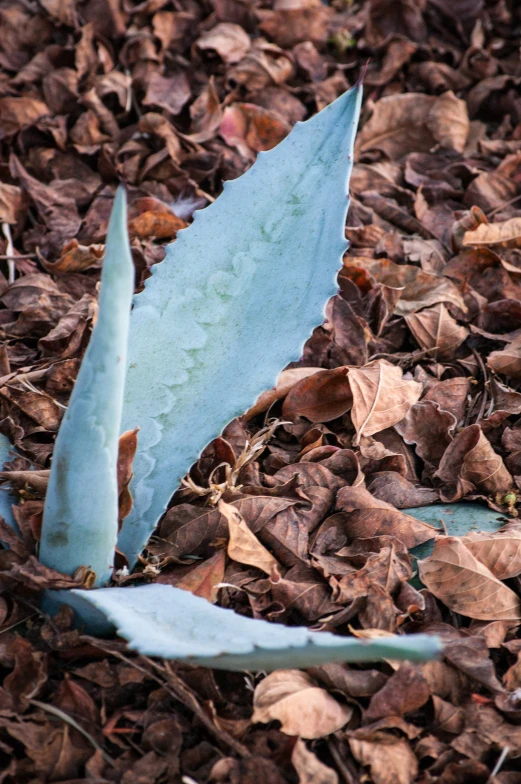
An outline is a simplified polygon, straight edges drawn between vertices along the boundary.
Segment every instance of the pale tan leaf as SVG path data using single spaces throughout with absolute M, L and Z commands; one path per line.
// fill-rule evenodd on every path
M 219 512 L 226 518 L 229 528 L 228 554 L 231 559 L 240 563 L 256 567 L 269 574 L 280 568 L 278 562 L 258 540 L 254 533 L 248 527 L 242 516 L 235 507 L 220 500 L 218 507 Z
M 465 455 L 461 472 L 462 479 L 491 494 L 505 493 L 513 487 L 513 480 L 500 455 L 496 452 L 480 428 L 478 441 L 473 448 Z
M 471 532 L 460 539 L 476 559 L 486 566 L 498 580 L 506 580 L 521 574 L 521 527 L 511 527 L 505 530 L 491 533 L 479 532 Z
M 490 224 L 486 223 L 482 223 L 475 229 L 464 234 L 462 245 L 468 247 L 479 247 L 495 245 L 499 245 L 505 247 L 521 247 L 521 217 L 515 217 L 504 221 Z
M 281 730 L 286 734 L 307 739 L 314 739 L 324 737 L 342 728 L 350 719 L 353 711 L 352 707 L 338 702 L 325 690 L 321 688 L 305 673 L 298 670 L 279 670 L 270 674 L 257 685 L 254 693 L 252 723 L 266 723 L 276 720 L 281 721 Z
M 464 101 L 457 99 L 453 92 L 449 91 L 438 97 L 417 93 L 408 93 L 383 97 L 375 103 L 373 114 L 358 135 L 355 145 L 355 152 L 358 156 L 370 150 L 378 150 L 383 152 L 392 160 L 397 160 L 412 152 L 427 152 L 437 143 L 460 152 L 464 149 L 470 127 L 467 109 Z
M 371 780 L 376 784 L 412 784 L 418 773 L 418 762 L 407 741 L 388 733 L 379 732 L 374 740 L 362 740 L 355 738 L 348 738 L 352 754 L 361 765 L 369 766 L 371 774 Z
M 370 537 L 387 535 L 396 536 L 409 549 L 437 536 L 438 530 L 432 526 L 404 513 L 388 503 L 372 496 L 370 492 L 361 487 L 344 487 L 337 493 L 337 509 L 341 510 L 348 518 L 344 528 L 350 540 Z
M 356 439 L 353 443 L 357 446 L 362 435 L 369 436 L 393 426 L 403 419 L 409 410 L 418 400 L 422 392 L 422 385 L 412 380 L 404 380 L 401 368 L 395 366 L 383 360 L 375 360 L 362 368 L 350 368 L 348 376 L 353 398 L 353 404 L 351 412 L 352 421 L 356 431 Z
M 495 372 L 511 378 L 521 378 L 521 335 L 500 351 L 494 351 L 490 353 L 487 359 L 487 365 Z
M 427 351 L 440 362 L 451 359 L 455 350 L 467 339 L 468 331 L 464 326 L 460 326 L 449 314 L 443 303 L 440 303 L 436 306 L 405 317 L 408 326 L 421 348 Z
M 479 620 L 521 620 L 521 605 L 519 597 L 509 588 L 496 578 L 488 568 L 480 562 L 458 537 L 440 537 L 435 542 L 434 550 L 431 556 L 418 562 L 420 578 L 424 585 L 451 610 L 465 616 Z
M 291 762 L 297 773 L 299 778 L 299 784 L 338 784 L 338 775 L 333 769 L 323 764 L 312 751 L 308 749 L 304 741 L 299 738 L 294 746 L 291 758 Z
M 344 264 L 346 274 L 355 278 L 359 269 L 366 271 L 375 281 L 394 288 L 404 287 L 401 296 L 396 304 L 395 311 L 397 315 L 405 316 L 409 314 L 441 302 L 452 304 L 465 312 L 467 308 L 461 293 L 453 281 L 446 277 L 427 272 L 416 266 L 404 264 L 400 265 L 385 259 L 375 259 L 364 257 L 347 257 Z

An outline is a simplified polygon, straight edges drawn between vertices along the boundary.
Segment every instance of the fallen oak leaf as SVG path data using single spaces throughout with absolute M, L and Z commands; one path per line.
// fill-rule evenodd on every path
M 250 38 L 244 29 L 237 24 L 225 22 L 221 22 L 208 31 L 204 32 L 200 38 L 195 42 L 195 46 L 203 51 L 210 50 L 216 52 L 226 64 L 233 64 L 239 62 L 244 57 L 251 47 L 251 42 Z
M 331 768 L 322 763 L 313 752 L 309 749 L 301 738 L 298 738 L 291 754 L 291 762 L 299 777 L 299 784 L 338 784 L 338 774 Z
M 348 378 L 353 398 L 351 416 L 356 432 L 356 438 L 352 444 L 359 445 L 361 436 L 369 436 L 391 427 L 401 421 L 410 409 L 420 398 L 422 391 L 422 385 L 414 380 L 404 380 L 402 369 L 382 360 L 375 360 L 364 367 L 349 369 Z
M 343 487 L 337 494 L 336 508 L 345 516 L 345 522 L 344 529 L 351 540 L 386 535 L 395 536 L 409 549 L 434 538 L 438 534 L 438 529 L 400 511 L 391 505 L 372 496 L 370 492 L 361 487 Z
M 253 701 L 254 712 L 251 719 L 252 723 L 267 723 L 276 720 L 281 722 L 281 731 L 288 735 L 296 736 L 306 739 L 314 739 L 324 737 L 342 728 L 352 717 L 353 707 L 338 702 L 325 689 L 321 688 L 305 673 L 298 670 L 278 670 L 270 674 L 259 683 L 255 689 Z
M 277 561 L 259 541 L 255 535 L 248 527 L 242 516 L 235 507 L 221 500 L 218 505 L 218 510 L 227 521 L 229 529 L 228 555 L 233 560 L 240 563 L 256 567 L 269 575 L 275 572 L 280 573 L 280 567 Z
M 418 561 L 420 579 L 427 589 L 451 610 L 465 616 L 478 620 L 521 620 L 521 603 L 519 597 L 509 588 L 496 578 L 488 568 L 480 562 L 458 537 L 438 537 L 435 541 L 433 553 L 426 559 Z
M 407 740 L 398 737 L 388 732 L 368 733 L 368 738 L 348 737 L 349 746 L 354 757 L 361 765 L 369 767 L 374 784 L 410 784 L 416 779 L 419 770 L 417 758 L 412 751 Z M 363 728 L 356 733 L 363 734 Z
M 322 423 L 330 421 L 344 414 L 351 408 L 353 401 L 347 367 L 341 367 L 330 370 L 321 370 L 298 381 L 289 392 L 284 402 L 282 410 L 282 416 L 293 421 L 296 417 L 301 416 L 315 423 Z
M 131 431 L 127 431 L 120 436 L 119 441 L 117 468 L 118 504 L 118 526 L 121 527 L 123 521 L 128 515 L 132 508 L 132 499 L 129 488 L 130 482 L 133 476 L 132 469 L 132 465 L 137 448 L 139 427 Z
M 220 128 L 220 134 L 226 143 L 232 147 L 236 147 L 244 158 L 251 159 L 257 152 L 270 150 L 278 144 L 290 132 L 290 125 L 280 116 L 275 112 L 250 103 L 235 103 L 226 107 L 223 113 Z

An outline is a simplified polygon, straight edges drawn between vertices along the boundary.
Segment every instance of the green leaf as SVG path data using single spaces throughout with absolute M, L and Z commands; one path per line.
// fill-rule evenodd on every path
M 436 636 L 420 635 L 380 637 L 368 640 L 343 637 L 324 632 L 313 632 L 301 627 L 289 627 L 260 620 L 254 620 L 216 606 L 186 591 L 166 585 L 150 585 L 134 588 L 110 588 L 91 591 L 73 589 L 70 593 L 90 603 L 104 614 L 116 626 L 118 633 L 128 641 L 130 647 L 144 655 L 161 657 L 219 669 L 234 670 L 270 670 L 282 668 L 302 668 L 334 661 L 373 661 L 379 659 L 408 659 L 418 661 L 431 659 L 441 652 L 441 642 Z
M 42 563 L 66 574 L 73 574 L 78 567 L 85 566 L 96 573 L 96 586 L 106 583 L 111 577 L 117 534 L 118 503 L 117 476 L 118 445 L 121 422 L 127 351 L 129 316 L 134 283 L 134 273 L 127 233 L 126 193 L 120 187 L 116 197 L 111 217 L 103 266 L 98 317 L 56 440 L 45 505 L 39 558 Z
M 244 412 L 262 391 L 272 386 L 281 369 L 300 356 L 302 346 L 314 327 L 323 322 L 325 303 L 336 292 L 335 275 L 347 245 L 344 231 L 355 134 L 359 116 L 362 88 L 356 86 L 306 123 L 298 123 L 288 137 L 270 152 L 260 153 L 256 163 L 240 179 L 224 184 L 224 192 L 213 205 L 196 214 L 193 225 L 179 234 L 163 262 L 154 266 L 144 292 L 136 296 L 131 320 L 129 358 L 123 429 L 141 428 L 131 490 L 135 506 L 124 524 L 117 544 L 133 566 L 179 482 L 205 446 L 234 417 Z

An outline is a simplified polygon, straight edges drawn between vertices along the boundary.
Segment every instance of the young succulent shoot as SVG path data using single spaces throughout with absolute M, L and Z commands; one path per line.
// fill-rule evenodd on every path
M 298 352 L 314 326 L 321 322 L 326 302 L 335 291 L 334 278 L 346 246 L 344 231 L 354 140 L 362 95 L 359 84 L 307 123 L 299 124 L 277 148 L 261 157 L 241 179 L 228 185 L 216 203 L 197 215 L 194 225 L 181 234 L 136 299 L 131 319 L 127 384 L 123 406 L 127 339 L 133 272 L 127 234 L 124 190 L 119 189 L 110 222 L 99 303 L 99 315 L 55 447 L 45 508 L 40 556 L 42 563 L 71 575 L 81 566 L 95 573 L 94 590 L 53 591 L 44 599 L 48 608 L 65 602 L 74 608 L 81 624 L 96 634 L 118 631 L 134 650 L 149 655 L 234 670 L 252 670 L 311 666 L 333 661 L 365 661 L 379 659 L 430 659 L 441 650 L 439 638 L 423 635 L 378 637 L 373 639 L 349 638 L 246 618 L 175 587 L 155 585 L 126 588 L 103 587 L 111 577 L 117 527 L 117 458 L 120 431 L 141 427 L 132 488 L 135 508 L 124 524 L 118 544 L 133 567 L 177 485 L 201 451 L 232 417 L 243 412 Z
M 146 544 L 177 485 L 203 449 L 231 419 L 245 411 L 262 391 L 272 386 L 280 370 L 300 356 L 303 343 L 323 320 L 326 302 L 337 290 L 335 278 L 346 249 L 345 224 L 354 143 L 363 91 L 360 83 L 305 123 L 298 123 L 286 139 L 270 152 L 261 153 L 253 166 L 241 178 L 224 184 L 224 191 L 214 204 L 195 214 L 194 224 L 179 233 L 163 262 L 154 266 L 144 291 L 135 297 L 130 330 L 129 362 L 123 420 L 124 431 L 139 425 L 140 433 L 131 488 L 134 506 L 121 531 L 117 545 L 133 566 Z
M 124 189 L 119 187 L 110 220 L 102 272 L 98 317 L 56 440 L 45 504 L 39 558 L 42 563 L 63 573 L 73 575 L 80 566 L 94 573 L 94 585 L 98 587 L 106 584 L 112 576 L 118 521 L 117 461 L 126 369 L 130 309 L 134 285 L 134 269 L 128 240 L 126 198 Z

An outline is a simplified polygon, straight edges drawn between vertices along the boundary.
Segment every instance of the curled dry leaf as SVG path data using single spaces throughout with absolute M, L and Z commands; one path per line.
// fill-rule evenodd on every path
M 449 314 L 443 303 L 439 303 L 435 307 L 423 310 L 418 313 L 412 314 L 405 317 L 408 326 L 421 348 L 427 351 L 440 362 L 452 359 L 454 352 L 466 339 L 468 335 L 468 331 L 464 326 L 460 326 Z
M 471 532 L 460 539 L 476 559 L 486 566 L 498 580 L 506 580 L 521 574 L 521 527 L 513 525 L 495 533 Z
M 351 408 L 353 401 L 347 368 L 342 367 L 332 370 L 319 371 L 302 379 L 295 384 L 285 399 L 282 410 L 283 418 L 293 419 L 299 416 L 304 417 L 315 423 L 322 423 L 330 421 L 344 414 Z
M 497 245 L 503 247 L 513 247 L 517 248 L 521 247 L 521 217 L 514 217 L 502 222 L 492 223 L 483 223 L 473 230 L 465 232 L 462 243 L 464 247 L 475 247 L 492 246 Z
M 62 251 L 62 255 L 54 262 L 48 262 L 39 254 L 39 260 L 45 270 L 53 274 L 58 273 L 64 273 L 79 272 L 95 266 L 100 266 L 100 262 L 103 256 L 104 250 L 104 245 L 95 244 L 88 246 L 80 245 L 75 238 L 65 245 Z
M 373 784 L 412 784 L 418 773 L 418 762 L 407 741 L 390 733 L 382 732 L 377 734 L 369 733 L 367 739 L 361 739 L 352 737 L 348 738 L 351 751 L 356 760 L 362 765 L 369 766 Z
M 465 616 L 479 620 L 521 620 L 521 603 L 518 596 L 498 579 L 492 573 L 465 545 L 459 537 L 440 537 L 436 540 L 432 555 L 418 562 L 420 577 L 424 585 L 451 610 Z
M 321 688 L 305 673 L 298 670 L 279 670 L 270 674 L 259 683 L 254 692 L 252 723 L 266 723 L 276 720 L 281 722 L 281 730 L 286 734 L 308 739 L 314 739 L 324 737 L 342 728 L 350 720 L 353 710 L 350 706 L 338 702 L 325 690 Z
M 338 784 L 338 775 L 333 769 L 323 764 L 317 757 L 306 745 L 302 739 L 298 738 L 293 749 L 291 757 L 291 762 L 299 777 L 299 784 Z
M 256 152 L 270 150 L 278 144 L 290 131 L 290 125 L 280 117 L 277 113 L 249 103 L 234 103 L 224 110 L 220 127 L 220 134 L 226 143 L 237 148 L 243 157 L 251 159 Z
M 386 259 L 375 260 L 363 257 L 347 257 L 344 261 L 343 273 L 355 281 L 362 271 L 369 274 L 372 279 L 377 282 L 393 288 L 404 288 L 394 310 L 397 315 L 405 316 L 441 302 L 452 304 L 466 313 L 467 308 L 461 293 L 453 281 L 446 277 L 427 272 L 416 266 L 404 264 L 400 265 Z
M 279 563 L 259 541 L 255 535 L 248 527 L 242 516 L 235 507 L 220 500 L 218 507 L 219 512 L 226 518 L 229 528 L 228 554 L 231 559 L 240 563 L 256 567 L 268 574 L 279 570 Z
M 351 540 L 386 535 L 395 536 L 409 549 L 436 537 L 437 529 L 412 517 L 398 510 L 392 505 L 374 498 L 368 491 L 360 487 L 344 487 L 337 493 L 337 509 L 341 510 L 346 516 L 345 530 Z
M 394 425 L 401 421 L 410 409 L 419 399 L 422 391 L 422 385 L 412 380 L 404 380 L 401 368 L 395 366 L 383 360 L 376 360 L 361 368 L 350 368 L 348 377 L 353 399 L 351 415 L 356 432 L 356 439 L 355 444 L 359 444 L 361 436 L 370 436 Z
M 217 602 L 218 586 L 223 581 L 225 569 L 225 563 L 226 559 L 224 550 L 219 550 L 210 558 L 197 566 L 180 579 L 174 583 L 175 587 L 183 589 L 203 598 L 212 603 Z
M 474 488 L 492 495 L 509 492 L 513 485 L 513 480 L 500 455 L 496 453 L 478 424 L 473 424 L 459 432 L 446 449 L 435 476 L 444 483 L 442 498 L 447 501 L 456 500 Z
M 120 436 L 119 443 L 117 470 L 118 496 L 118 523 L 120 527 L 125 518 L 130 513 L 132 506 L 132 499 L 129 487 L 132 476 L 132 465 L 137 448 L 139 427 L 131 431 L 127 431 Z
M 487 365 L 495 372 L 511 378 L 521 378 L 521 335 L 515 339 L 503 349 L 499 351 L 494 351 L 490 353 L 487 359 Z
M 372 116 L 359 133 L 355 146 L 355 153 L 359 156 L 371 150 L 383 151 L 391 160 L 397 160 L 412 152 L 427 152 L 438 143 L 447 148 L 462 152 L 466 143 L 470 127 L 467 109 L 465 102 L 457 98 L 451 90 L 438 97 L 417 93 L 407 93 L 385 97 L 376 102 Z
M 272 389 L 262 393 L 252 407 L 245 413 L 244 417 L 248 420 L 269 409 L 276 401 L 286 397 L 292 388 L 300 381 L 321 371 L 317 368 L 295 368 L 282 371 L 277 380 L 276 386 Z
M 196 42 L 197 47 L 202 50 L 212 50 L 216 52 L 225 63 L 231 64 L 239 62 L 246 54 L 250 48 L 251 44 L 250 38 L 244 29 L 237 24 L 222 22 L 204 33 Z

